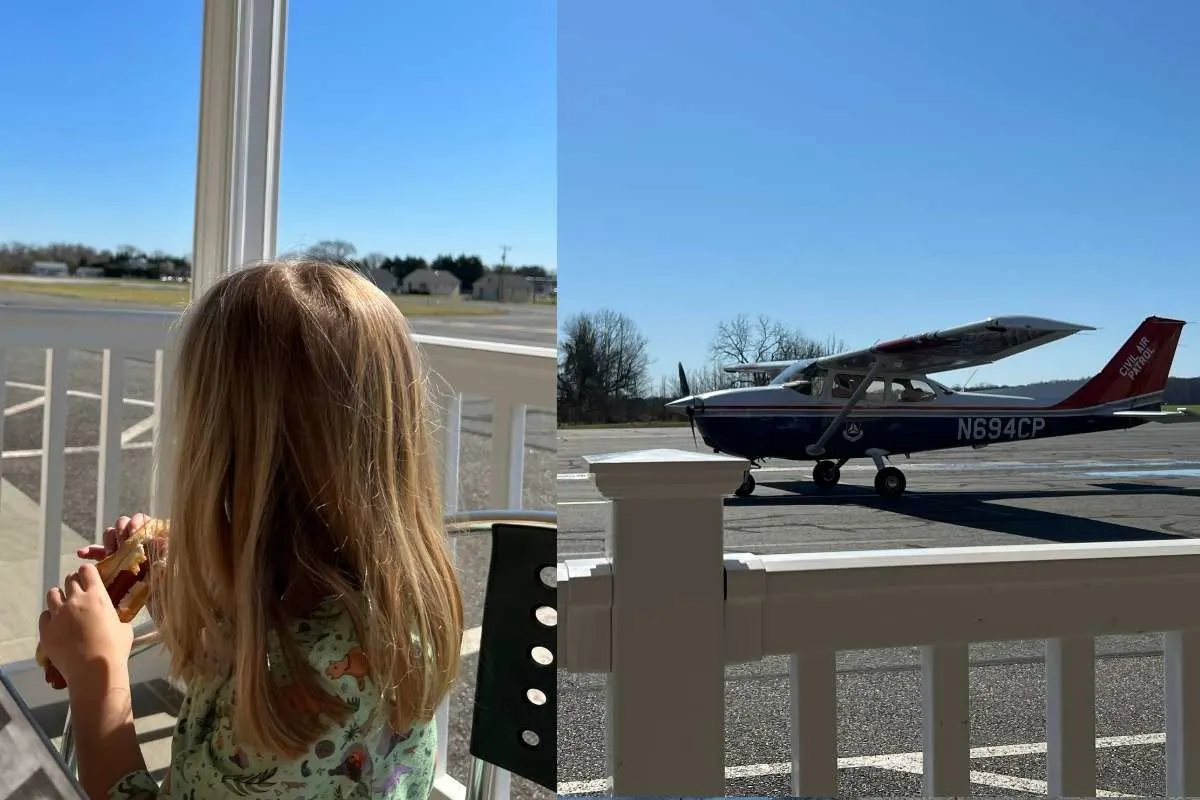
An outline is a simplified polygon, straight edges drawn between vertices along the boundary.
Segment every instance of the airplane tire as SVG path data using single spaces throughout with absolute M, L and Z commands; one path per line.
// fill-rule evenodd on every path
M 747 497 L 753 493 L 755 486 L 755 481 L 753 476 L 750 472 L 746 472 L 742 483 L 734 492 L 737 497 Z
M 814 483 L 821 488 L 828 488 L 836 485 L 840 479 L 840 469 L 835 462 L 828 460 L 821 460 L 814 466 L 812 476 Z
M 886 466 L 877 473 L 874 483 L 877 493 L 886 498 L 898 497 L 904 493 L 906 486 L 906 479 L 902 471 L 892 466 Z

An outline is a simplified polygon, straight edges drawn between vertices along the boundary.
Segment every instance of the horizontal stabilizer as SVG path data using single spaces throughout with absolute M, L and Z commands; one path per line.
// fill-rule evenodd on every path
M 1200 413 L 1184 409 L 1172 411 L 1124 411 L 1114 412 L 1113 416 L 1119 417 L 1140 419 L 1144 421 L 1170 424 L 1175 423 L 1193 423 L 1200 422 Z

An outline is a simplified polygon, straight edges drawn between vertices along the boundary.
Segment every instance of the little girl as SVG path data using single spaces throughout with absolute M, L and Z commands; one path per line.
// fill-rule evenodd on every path
M 319 261 L 267 262 L 226 275 L 183 314 L 169 408 L 170 506 L 169 546 L 151 570 L 151 606 L 176 678 L 188 687 L 172 742 L 172 763 L 160 788 L 147 771 L 134 732 L 128 666 L 133 631 L 116 616 L 94 565 L 88 562 L 49 595 L 40 623 L 41 647 L 67 683 L 82 785 L 91 798 L 425 798 L 431 789 L 436 747 L 434 711 L 457 677 L 463 622 L 460 589 L 445 543 L 433 411 L 422 361 L 404 318 L 389 297 L 353 270 Z M 106 536 L 109 553 L 134 525 Z

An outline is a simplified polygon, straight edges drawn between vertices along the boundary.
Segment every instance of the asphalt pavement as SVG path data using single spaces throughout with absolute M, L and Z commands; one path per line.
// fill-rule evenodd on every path
M 96 528 L 95 514 L 100 412 L 100 353 L 74 350 L 70 356 L 66 470 L 65 525 L 88 538 Z M 38 402 L 44 380 L 44 352 L 10 348 L 7 355 L 7 392 L 0 473 L 14 488 L 37 501 L 40 491 L 43 408 Z M 151 459 L 153 363 L 148 354 L 138 354 L 126 363 L 126 398 L 121 426 L 127 435 L 122 454 L 120 508 L 129 513 L 147 508 Z M 419 333 L 547 346 L 554 344 L 555 318 L 553 307 L 527 307 L 492 317 L 433 318 L 412 317 L 413 326 Z M 491 404 L 486 399 L 468 397 L 464 399 L 460 470 L 460 507 L 469 510 L 489 507 Z M 555 489 L 552 475 L 555 438 L 553 410 L 531 410 L 527 424 L 523 502 L 527 509 L 554 509 Z M 477 658 L 472 649 L 462 660 L 462 680 L 452 697 L 448 771 L 464 782 L 468 771 L 467 747 Z M 466 627 L 477 629 L 482 620 L 482 601 L 491 546 L 489 536 L 475 536 L 460 540 L 455 547 L 465 599 Z M 511 788 L 515 798 L 546 798 L 550 793 L 515 777 Z M 32 656 L 32 640 L 16 641 L 17 648 L 30 644 L 24 658 Z M 472 630 L 466 640 L 477 644 L 477 630 Z
M 881 501 L 870 487 L 875 468 L 868 463 L 846 465 L 840 486 L 828 494 L 815 490 L 809 479 L 810 466 L 770 463 L 755 475 L 759 486 L 751 497 L 726 499 L 726 550 L 765 553 L 1200 537 L 1200 426 L 1149 426 L 1136 430 L 918 455 L 893 462 L 907 472 L 909 494 L 898 505 Z M 918 650 L 907 649 L 839 653 L 838 665 L 840 796 L 920 795 L 920 710 Z M 976 643 L 971 649 L 971 729 L 973 794 L 994 795 L 1045 794 L 1044 668 L 1041 642 Z M 1165 793 L 1161 639 L 1160 635 L 1102 637 L 1098 639 L 1097 686 L 1098 787 L 1102 792 L 1141 796 Z M 734 796 L 790 794 L 789 688 L 787 659 L 775 657 L 726 669 L 727 793 Z M 582 455 L 659 448 L 694 449 L 687 428 L 559 430 L 557 463 L 561 558 L 601 555 L 607 507 L 586 475 Z M 559 726 L 559 794 L 593 794 L 605 791 L 604 676 L 560 673 Z

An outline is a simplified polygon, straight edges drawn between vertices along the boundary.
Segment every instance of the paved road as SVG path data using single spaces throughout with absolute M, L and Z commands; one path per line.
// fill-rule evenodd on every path
M 726 549 L 761 553 L 1076 541 L 1103 541 L 1200 536 L 1200 426 L 1150 426 L 1140 430 L 915 456 L 905 467 L 910 492 L 901 509 L 888 508 L 872 491 L 873 466 L 849 464 L 843 471 L 843 485 L 830 495 L 818 494 L 808 482 L 808 469 L 757 472 L 758 488 L 751 498 L 726 500 Z M 841 653 L 839 659 L 840 795 L 915 795 L 921 792 L 919 772 L 901 772 L 902 760 L 889 756 L 920 751 L 920 707 L 916 649 Z M 1045 794 L 1045 756 L 1035 746 L 1045 741 L 1041 644 L 1036 642 L 974 644 L 971 669 L 972 747 L 985 747 L 973 762 L 976 794 Z M 1097 690 L 1098 737 L 1118 737 L 1100 742 L 1098 773 L 1099 789 L 1142 796 L 1164 794 L 1161 642 L 1157 635 L 1104 637 L 1098 641 Z M 727 792 L 734 796 L 790 793 L 787 659 L 772 658 L 727 669 Z M 692 449 L 687 429 L 559 431 L 560 556 L 597 554 L 602 548 L 606 508 L 589 480 L 579 480 L 584 454 L 664 447 Z M 560 793 L 592 794 L 604 774 L 604 710 L 601 675 L 560 675 Z
M 493 341 L 534 346 L 554 347 L 556 340 L 556 307 L 551 305 L 489 304 L 497 307 L 501 313 L 490 316 L 437 317 L 431 316 L 410 316 L 410 321 L 415 331 L 422 334 Z M 87 302 L 74 298 L 7 291 L 0 281 L 0 309 L 5 305 L 41 306 L 62 306 L 99 308 L 162 309 L 158 306 L 131 303 Z
M 71 353 L 69 387 L 78 394 L 69 398 L 65 524 L 86 537 L 94 531 L 99 420 L 100 355 L 78 351 Z M 8 408 L 4 428 L 0 474 L 22 492 L 37 500 L 40 493 L 40 454 L 43 418 L 42 407 L 28 404 L 42 394 L 38 389 L 44 382 L 44 355 L 39 351 L 16 349 L 7 352 Z M 142 424 L 150 416 L 153 385 L 152 362 L 129 358 L 126 369 L 127 388 L 122 427 L 128 431 L 140 425 L 144 430 L 129 441 L 122 455 L 121 508 L 131 511 L 147 508 L 152 429 Z M 414 318 L 414 327 L 424 333 L 542 345 L 554 343 L 554 311 L 537 307 L 494 318 Z M 469 397 L 464 401 L 461 471 L 461 508 L 470 509 L 489 507 L 491 403 Z M 551 476 L 555 438 L 552 411 L 533 410 L 527 424 L 524 506 L 544 510 L 554 507 L 555 489 Z M 456 548 L 466 603 L 466 625 L 471 628 L 480 625 L 490 543 L 487 536 L 461 540 Z M 449 771 L 463 781 L 467 774 L 466 738 L 470 727 L 470 704 L 477 661 L 473 654 L 462 661 L 463 681 L 452 699 Z M 548 793 L 519 780 L 513 780 L 513 793 L 516 798 L 547 797 Z M 514 332 L 512 325 L 527 326 L 529 330 Z

